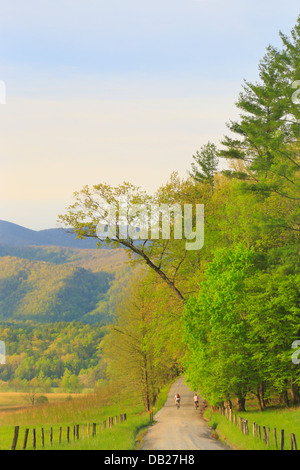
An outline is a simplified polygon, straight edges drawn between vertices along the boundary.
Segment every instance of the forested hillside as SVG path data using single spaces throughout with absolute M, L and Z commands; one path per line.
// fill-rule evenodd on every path
M 125 257 L 124 252 L 108 250 L 73 249 L 60 247 L 13 247 L 6 245 L 0 245 L 0 316 L 1 320 L 20 319 L 32 319 L 45 322 L 64 321 L 102 322 L 106 323 L 113 312 L 108 310 L 108 303 L 111 301 L 109 291 L 113 292 L 121 281 L 122 274 L 126 276 L 129 271 L 125 264 Z
M 103 272 L 93 273 L 81 268 L 71 267 L 63 265 L 54 265 L 49 263 L 24 260 L 19 258 L 3 257 L 0 260 L 0 316 L 1 320 L 16 319 L 26 319 L 37 320 L 45 322 L 85 320 L 88 314 L 96 309 L 97 305 L 107 292 L 113 275 Z M 104 320 L 98 317 L 98 321 Z

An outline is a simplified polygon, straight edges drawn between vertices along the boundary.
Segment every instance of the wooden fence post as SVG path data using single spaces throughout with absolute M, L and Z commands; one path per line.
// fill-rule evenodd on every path
M 276 428 L 274 428 L 274 433 L 275 445 L 276 451 L 278 448 L 277 439 L 277 435 Z
M 267 435 L 265 426 L 261 427 L 263 428 L 263 439 L 266 444 L 267 441 Z
M 106 419 L 105 421 L 104 419 L 103 423 L 102 427 L 103 425 L 103 430 L 107 429 L 106 428 Z
M 60 427 L 59 432 L 59 444 L 61 444 L 62 436 L 62 427 Z
M 19 426 L 15 426 L 14 433 L 14 434 L 11 450 L 15 450 L 16 448 L 17 443 L 18 439 L 19 431 Z
M 280 449 L 283 450 L 284 450 L 284 430 L 281 430 L 281 444 Z
M 41 431 L 41 439 L 42 447 L 44 447 L 44 428 L 42 428 Z
M 96 436 L 96 423 L 93 423 L 93 427 L 92 434 L 93 437 Z
M 297 448 L 296 437 L 294 433 L 292 433 L 291 436 L 291 450 L 297 450 Z
M 36 431 L 37 430 L 33 429 L 33 449 L 36 449 Z
M 26 430 L 25 428 L 25 433 L 23 445 L 23 450 L 26 450 L 27 443 L 29 431 L 28 427 Z
M 67 430 L 67 442 L 70 442 L 70 428 L 68 425 Z
M 53 429 L 51 426 L 50 431 L 50 446 L 52 446 L 53 438 Z

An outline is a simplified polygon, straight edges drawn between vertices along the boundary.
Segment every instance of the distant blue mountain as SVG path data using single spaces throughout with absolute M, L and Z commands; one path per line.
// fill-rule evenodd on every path
M 54 246 L 71 248 L 92 249 L 96 249 L 96 240 L 91 238 L 83 239 L 85 240 L 76 239 L 76 235 L 70 230 L 66 230 L 58 228 L 37 231 L 25 228 L 19 225 L 9 222 L 0 220 L 0 244 L 4 245 L 15 246 Z

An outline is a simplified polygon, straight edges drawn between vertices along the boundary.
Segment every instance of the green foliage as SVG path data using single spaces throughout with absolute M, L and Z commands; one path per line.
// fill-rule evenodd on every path
M 256 394 L 263 408 L 265 400 L 275 393 L 285 397 L 288 404 L 287 390 L 292 383 L 296 388 L 300 382 L 299 372 L 291 360 L 291 344 L 298 337 L 300 309 L 299 301 L 300 291 L 300 274 L 281 275 L 285 270 L 285 264 L 273 266 L 265 256 L 238 245 L 231 249 L 217 251 L 205 274 L 198 297 L 191 299 L 185 306 L 184 318 L 186 342 L 190 350 L 186 357 L 186 369 L 188 378 L 194 388 L 198 386 L 211 403 L 216 404 L 233 397 L 237 397 L 242 405 L 249 391 Z
M 201 183 L 208 183 L 213 191 L 214 185 L 214 177 L 216 173 L 218 168 L 218 164 L 217 149 L 216 145 L 209 142 L 204 146 L 202 146 L 200 151 L 201 152 L 197 151 L 195 156 L 193 156 L 194 162 L 192 165 L 192 169 L 191 176 L 197 181 Z
M 40 324 L 27 321 L 26 323 L 0 323 L 0 337 L 6 343 L 7 351 L 6 364 L 1 366 L 0 375 L 0 380 L 10 383 L 14 388 L 23 390 L 33 379 L 39 382 L 39 388 L 54 385 L 60 385 L 67 391 L 80 391 L 83 385 L 94 389 L 98 380 L 105 378 L 105 362 L 102 357 L 101 344 L 106 332 L 103 327 L 96 325 L 87 325 L 77 322 L 62 322 L 51 324 Z

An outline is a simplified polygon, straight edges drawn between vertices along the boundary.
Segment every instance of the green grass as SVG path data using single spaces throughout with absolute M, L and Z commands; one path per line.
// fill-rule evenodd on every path
M 0 450 L 9 450 L 12 444 L 15 426 L 19 426 L 19 434 L 17 450 L 21 450 L 23 446 L 25 430 L 29 429 L 27 445 L 28 450 L 33 450 L 33 428 L 36 432 L 36 449 L 43 450 L 134 450 L 136 446 L 137 435 L 142 430 L 146 430 L 150 424 L 149 413 L 145 412 L 142 404 L 134 404 L 129 400 L 118 401 L 115 394 L 108 389 L 103 388 L 101 394 L 91 394 L 57 404 L 49 404 L 27 408 L 21 412 L 6 413 L 1 415 L 0 432 Z M 115 423 L 111 429 L 103 429 L 102 423 L 110 417 L 120 416 L 121 413 L 126 413 L 128 419 L 124 422 Z M 162 407 L 166 400 L 169 386 L 165 386 L 160 393 L 154 409 L 154 414 Z M 79 439 L 73 437 L 73 430 L 75 425 L 79 425 Z M 96 423 L 96 436 L 92 436 L 92 423 Z M 45 443 L 43 448 L 41 439 L 42 427 L 44 431 Z M 67 427 L 70 427 L 70 442 L 67 441 Z M 50 428 L 53 432 L 53 441 L 50 447 Z M 90 437 L 87 436 L 87 427 L 90 423 Z M 62 430 L 61 445 L 59 441 L 60 426 Z
M 237 426 L 222 416 L 217 413 L 212 413 L 212 418 L 209 422 L 210 426 L 215 427 L 220 438 L 225 437 L 235 448 L 243 450 L 276 450 L 274 432 L 274 428 L 276 428 L 277 434 L 277 440 L 278 450 L 280 447 L 280 431 L 283 429 L 285 433 L 285 450 L 290 450 L 291 446 L 291 434 L 295 433 L 298 449 L 300 449 L 300 408 L 294 408 L 292 409 L 269 409 L 261 411 L 237 412 Z M 269 441 L 269 449 L 263 440 L 258 437 L 253 437 L 252 430 L 252 423 L 254 422 L 261 426 L 261 434 L 263 437 L 263 432 L 262 427 L 270 428 Z M 238 424 L 238 416 L 248 420 L 249 435 L 245 436 L 239 429 Z M 210 410 L 206 410 L 205 418 L 209 418 Z
M 119 411 L 116 406 L 103 407 L 97 416 L 93 415 L 93 420 L 89 422 L 90 434 L 89 439 L 87 435 L 87 422 L 76 420 L 72 422 L 34 426 L 27 426 L 30 429 L 27 450 L 33 450 L 32 441 L 32 429 L 35 428 L 37 441 L 36 446 L 37 450 L 131 450 L 135 448 L 135 442 L 136 436 L 140 428 L 149 424 L 149 417 L 147 413 L 141 413 L 141 406 L 133 407 L 127 414 L 127 421 L 113 425 L 112 429 L 102 429 L 102 423 L 109 416 L 115 416 Z M 17 450 L 22 448 L 26 426 L 20 428 Z M 79 439 L 73 437 L 73 426 L 79 423 Z M 11 446 L 13 434 L 13 428 L 8 428 L 10 440 L 6 442 L 6 447 Z M 44 428 L 45 442 L 44 448 L 42 447 L 41 434 L 42 427 Z M 96 436 L 92 436 L 92 425 L 93 421 L 97 424 L 96 429 Z M 51 426 L 53 430 L 53 438 L 52 445 L 50 445 L 50 430 Z M 67 441 L 67 427 L 70 426 L 70 442 Z M 59 444 L 59 430 L 62 426 L 62 433 L 61 444 Z M 82 428 L 84 432 L 82 435 Z

